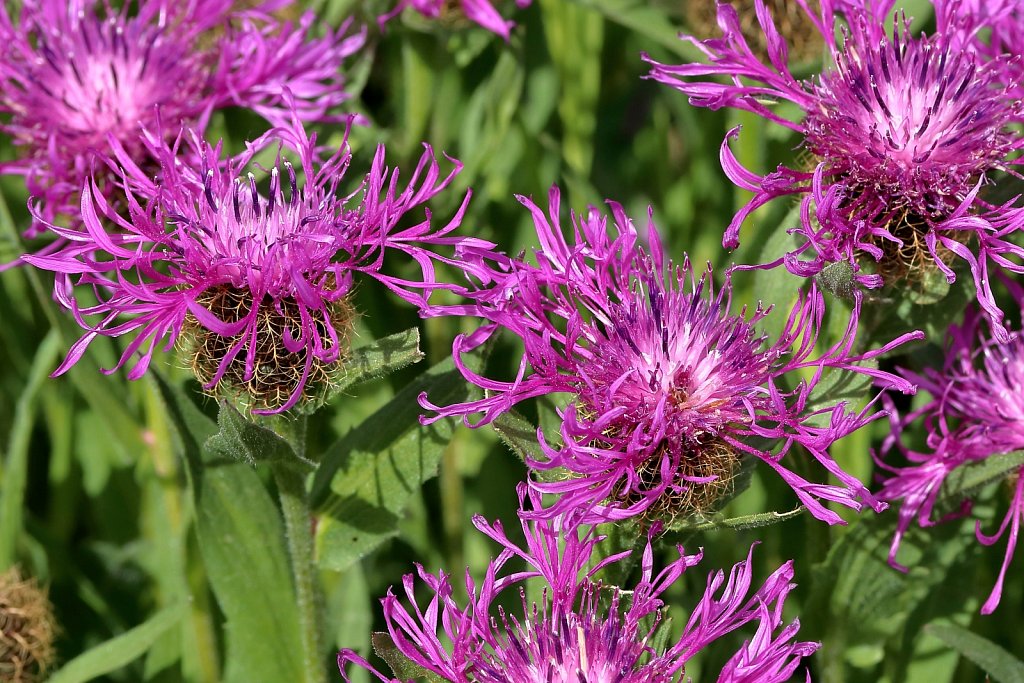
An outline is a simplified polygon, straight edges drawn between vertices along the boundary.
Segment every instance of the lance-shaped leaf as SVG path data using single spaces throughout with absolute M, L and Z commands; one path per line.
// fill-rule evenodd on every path
M 398 533 L 398 522 L 410 498 L 417 493 L 422 483 L 436 475 L 439 461 L 451 438 L 453 427 L 452 420 L 442 420 L 428 426 L 419 424 L 420 409 L 416 397 L 425 390 L 435 402 L 452 403 L 467 400 L 469 387 L 449 358 L 429 370 L 403 389 L 389 402 L 329 448 L 315 477 L 310 499 L 321 517 L 317 528 L 317 552 L 320 565 L 336 571 L 343 570 Z
M 933 623 L 926 626 L 925 629 L 985 671 L 994 683 L 1024 683 L 1024 663 L 996 644 L 961 627 L 951 623 Z
M 182 391 L 158 377 L 158 383 L 179 438 L 179 446 L 186 460 L 195 501 L 198 544 L 209 581 L 226 622 L 226 660 L 223 678 L 230 683 L 259 680 L 302 681 L 299 617 L 284 539 L 283 524 L 276 505 L 253 468 L 247 464 L 224 461 L 223 453 L 203 448 L 217 432 L 217 427 Z M 269 634 L 274 637 L 274 647 L 266 646 Z

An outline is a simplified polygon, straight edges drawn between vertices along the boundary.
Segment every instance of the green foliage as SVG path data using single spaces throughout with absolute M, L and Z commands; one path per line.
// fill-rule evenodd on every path
M 179 623 L 186 612 L 184 602 L 164 609 L 145 622 L 114 638 L 80 655 L 63 666 L 47 679 L 52 683 L 86 683 L 123 667 L 144 654 L 169 630 Z
M 416 396 L 425 391 L 433 400 L 445 403 L 466 399 L 467 385 L 449 359 L 436 366 L 396 394 L 394 398 L 328 449 L 314 480 L 311 497 L 321 517 L 317 533 L 317 551 L 321 566 L 337 571 L 345 569 L 398 533 L 400 516 L 421 484 L 436 475 L 439 461 L 452 435 L 452 421 L 440 421 L 430 425 L 420 425 Z
M 946 623 L 935 623 L 927 625 L 926 630 L 973 662 L 988 674 L 995 683 L 1024 683 L 1024 662 L 990 641 L 954 624 Z
M 277 680 L 300 681 L 302 677 L 299 661 L 299 619 L 285 545 L 281 517 L 261 480 L 249 465 L 222 461 L 221 449 L 227 437 L 214 438 L 215 425 L 180 391 L 161 380 L 160 386 L 176 429 L 183 457 L 187 464 L 194 496 L 196 534 L 207 578 L 225 618 L 226 656 L 223 676 L 225 681 Z M 222 409 L 222 424 L 231 423 L 237 428 L 237 418 L 231 418 L 232 409 Z M 274 634 L 275 648 L 267 647 L 267 634 Z M 212 443 L 215 449 L 199 446 Z M 273 447 L 282 448 L 277 440 Z
M 350 646 L 402 679 L 441 680 L 402 657 L 384 631 L 378 599 L 419 561 L 430 569 L 479 576 L 497 549 L 471 527 L 474 513 L 501 520 L 514 537 L 515 484 L 525 476 L 524 461 L 544 459 L 536 428 L 556 447 L 559 418 L 552 401 L 530 401 L 479 430 L 461 429 L 450 419 L 421 424 L 420 393 L 441 405 L 477 399 L 449 358 L 453 338 L 476 324 L 444 317 L 421 322 L 413 309 L 374 283 L 362 280 L 352 292 L 359 330 L 342 374 L 322 403 L 266 419 L 211 400 L 185 374 L 172 349 L 158 349 L 149 378 L 137 383 L 98 371 L 115 365 L 128 340 L 99 338 L 63 379 L 47 379 L 82 329 L 52 302 L 50 275 L 22 266 L 0 271 L 0 568 L 17 562 L 48 585 L 64 632 L 57 644 L 62 666 L 50 680 L 163 683 L 338 680 L 332 654 Z M 721 250 L 722 231 L 750 194 L 730 186 L 718 163 L 718 147 L 728 128 L 744 125 L 732 149 L 757 174 L 794 161 L 795 137 L 753 115 L 696 109 L 678 92 L 642 78 L 648 68 L 638 54 L 673 63 L 703 58 L 694 44 L 679 39 L 686 4 L 680 0 L 535 0 L 528 9 L 497 3 L 518 25 L 508 43 L 456 17 L 433 22 L 408 11 L 379 32 L 375 20 L 393 0 L 318 0 L 309 6 L 335 26 L 352 14 L 368 22 L 368 46 L 349 67 L 353 98 L 344 106 L 370 123 L 352 130 L 353 172 L 365 169 L 379 142 L 405 182 L 426 142 L 466 164 L 450 189 L 429 202 L 433 222 L 448 221 L 471 186 L 473 195 L 458 233 L 497 243 L 510 255 L 538 249 L 529 215 L 513 196 L 520 193 L 543 205 L 551 183 L 563 188 L 563 217 L 611 197 L 640 224 L 651 205 L 668 254 L 679 263 L 686 252 L 698 269 L 710 258 L 717 286 L 731 263 L 769 263 L 799 245 L 790 231 L 800 220 L 797 202 L 780 201 L 753 214 L 743 227 L 738 251 Z M 824 683 L 965 683 L 980 680 L 979 668 L 1000 683 L 1022 680 L 1024 581 L 1011 570 L 1001 613 L 979 618 L 979 601 L 990 588 L 1003 553 L 977 544 L 970 519 L 909 532 L 898 559 L 911 569 L 905 575 L 887 564 L 897 513 L 846 515 L 848 527 L 829 529 L 795 505 L 793 493 L 771 470 L 746 457 L 746 468 L 722 510 L 678 523 L 655 543 L 656 564 L 675 556 L 677 541 L 706 559 L 669 593 L 663 619 L 648 645 L 663 646 L 679 636 L 708 571 L 740 561 L 754 539 L 757 576 L 793 558 L 797 585 L 785 609 L 801 620 L 801 638 L 823 643 L 809 664 L 812 679 Z M 958 272 L 955 284 L 933 271 L 912 287 L 865 292 L 858 349 L 874 348 L 909 330 L 924 330 L 928 339 L 878 361 L 879 368 L 919 367 L 942 359 L 942 337 L 974 297 L 969 272 Z M 973 498 L 978 518 L 990 524 L 1007 503 L 1002 483 L 1024 467 L 1024 451 L 989 458 L 953 472 L 941 492 L 937 518 Z M 758 326 L 770 339 L 779 333 L 805 281 L 779 268 L 733 273 L 733 311 L 759 301 L 776 309 Z M 29 221 L 23 178 L 0 176 L 0 264 L 31 248 L 20 238 Z M 835 342 L 852 308 L 852 270 L 840 263 L 817 276 L 828 309 L 821 344 Z M 826 369 L 808 408 L 822 410 L 841 400 L 859 409 L 875 392 L 868 378 Z M 831 448 L 835 460 L 875 484 L 872 451 L 888 433 L 881 420 Z M 634 524 L 603 528 L 609 550 L 634 549 L 634 556 L 601 574 L 610 583 L 635 580 L 646 537 Z M 215 114 L 211 130 L 236 148 L 263 129 L 255 114 Z M 467 358 L 473 369 L 507 380 L 515 374 L 521 349 L 500 338 L 488 359 Z M 716 680 L 715 668 L 753 634 L 742 629 L 685 671 L 697 681 Z M 335 145 L 343 135 L 340 125 L 317 125 L 318 140 Z M 310 541 L 316 562 L 300 577 L 301 540 Z M 310 620 L 324 635 L 308 662 Z M 0 162 L 21 152 L 0 134 Z M 920 405 L 921 397 L 894 397 L 901 412 Z M 929 0 L 912 0 L 910 15 L 929 15 Z M 809 465 L 795 452 L 786 455 L 797 469 Z M 438 291 L 430 301 L 451 304 L 454 297 Z M 388 259 L 386 269 L 412 274 Z

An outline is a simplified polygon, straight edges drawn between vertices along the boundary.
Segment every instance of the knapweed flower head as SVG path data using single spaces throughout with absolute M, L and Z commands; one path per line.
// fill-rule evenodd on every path
M 379 21 L 382 25 L 408 7 L 431 19 L 444 19 L 459 15 L 509 41 L 511 29 L 515 26 L 514 22 L 505 19 L 499 10 L 491 0 L 399 0 L 391 12 L 381 17 Z M 530 5 L 532 0 L 515 0 L 515 5 L 521 9 Z M 511 4 L 506 1 L 498 6 Z
M 657 650 L 650 645 L 662 622 L 665 606 L 662 594 L 701 561 L 701 553 L 686 555 L 680 546 L 677 559 L 656 573 L 650 541 L 642 553 L 640 581 L 626 589 L 605 584 L 598 578 L 602 570 L 627 558 L 629 551 L 598 560 L 595 550 L 604 537 L 570 519 L 522 521 L 526 542 L 522 547 L 509 540 L 500 523 L 491 524 L 476 515 L 474 526 L 503 547 L 478 585 L 467 572 L 465 582 L 470 599 L 464 607 L 455 601 L 450 576 L 443 572 L 433 575 L 418 566 L 419 584 L 411 573 L 403 581 L 406 604 L 389 590 L 382 602 L 389 635 L 395 646 L 409 661 L 453 683 L 551 683 L 577 683 L 614 680 L 626 683 L 666 683 L 685 679 L 686 663 L 709 644 L 750 623 L 757 622 L 756 634 L 742 645 L 721 670 L 717 681 L 764 683 L 788 681 L 804 657 L 816 651 L 817 643 L 795 641 L 800 622 L 783 623 L 782 606 L 794 584 L 792 562 L 780 566 L 760 587 L 753 589 L 752 554 L 732 568 L 727 579 L 721 570 L 708 575 L 705 591 L 691 611 L 680 639 Z M 339 653 L 339 666 L 346 681 L 351 662 L 371 670 L 382 682 L 390 680 L 349 649 Z M 523 611 L 516 615 L 498 605 L 500 595 L 518 588 Z M 530 579 L 540 581 L 540 602 L 528 604 L 525 589 Z M 424 587 L 432 594 L 425 609 L 417 602 L 416 593 Z
M 55 658 L 53 643 L 57 631 L 52 606 L 45 591 L 34 578 L 24 578 L 16 566 L 0 574 L 0 675 L 3 681 L 13 683 L 32 683 L 43 680 Z
M 945 362 L 942 368 L 928 368 L 919 373 L 903 371 L 904 375 L 931 395 L 931 399 L 921 407 L 901 417 L 891 412 L 893 432 L 884 445 L 886 450 L 897 449 L 911 464 L 900 467 L 884 461 L 878 463 L 889 475 L 879 494 L 882 499 L 900 504 L 897 530 L 890 549 L 889 564 L 905 570 L 896 560 L 901 541 L 912 523 L 925 527 L 971 512 L 971 500 L 966 500 L 960 509 L 942 519 L 936 519 L 936 508 L 944 483 L 962 468 L 994 456 L 1024 449 L 1024 345 L 1024 332 L 1014 331 L 1006 343 L 998 343 L 978 325 L 982 315 L 976 308 L 967 312 L 964 322 L 951 328 L 947 339 Z M 982 608 L 984 614 L 993 612 L 1000 602 L 1003 582 L 1014 554 L 1024 513 L 1024 470 L 1023 466 L 1008 477 L 1010 504 L 1003 521 L 993 535 L 984 534 L 982 519 L 976 525 L 976 538 L 985 546 L 994 544 L 1009 531 L 1004 561 L 995 586 Z M 925 450 L 916 450 L 902 442 L 902 434 L 917 425 L 923 425 L 927 435 Z M 1024 307 L 1024 295 L 1018 290 L 1018 300 Z
M 257 412 L 279 412 L 318 398 L 328 386 L 346 352 L 352 320 L 351 304 L 347 300 L 357 274 L 375 279 L 405 301 L 425 307 L 431 290 L 445 286 L 434 279 L 434 264 L 452 260 L 432 251 L 464 242 L 448 234 L 460 223 L 466 202 L 448 225 L 434 229 L 429 216 L 412 226 L 399 226 L 407 215 L 446 188 L 462 165 L 444 176 L 429 146 L 402 190 L 397 169 L 389 173 L 383 146 L 378 147 L 369 173 L 343 194 L 338 193 L 351 160 L 347 142 L 321 162 L 315 140 L 295 118 L 290 127 L 273 129 L 236 157 L 223 160 L 221 146 L 209 146 L 194 130 L 182 134 L 172 146 L 159 135 L 147 137 L 149 152 L 160 164 L 155 183 L 120 148 L 116 157 L 126 188 L 124 218 L 104 198 L 95 179 L 83 192 L 81 228 L 49 226 L 69 243 L 53 255 L 28 255 L 22 258 L 36 266 L 57 273 L 56 296 L 86 330 L 55 374 L 60 374 L 79 361 L 91 341 L 99 335 L 131 338 L 114 370 L 128 364 L 131 380 L 144 375 L 156 350 L 184 343 L 192 366 L 207 390 L 239 394 Z M 385 253 L 405 255 L 418 266 L 419 276 L 411 279 L 383 272 Z M 282 151 L 268 173 L 254 166 L 251 159 L 261 149 L 274 144 L 294 150 L 295 166 Z
M 466 379 L 485 390 L 485 398 L 447 407 L 436 406 L 421 396 L 421 404 L 442 416 L 461 415 L 472 426 L 490 423 L 525 399 L 562 394 L 568 403 L 561 408 L 561 444 L 551 444 L 538 432 L 544 456 L 527 462 L 533 470 L 565 472 L 565 478 L 533 482 L 536 489 L 561 496 L 548 511 L 550 515 L 581 507 L 606 520 L 645 515 L 664 520 L 706 512 L 728 492 L 743 456 L 756 456 L 778 473 L 816 517 L 834 524 L 842 519 L 821 503 L 830 500 L 856 509 L 880 505 L 857 479 L 842 470 L 829 455 L 830 444 L 873 420 L 871 405 L 858 412 L 816 393 L 823 376 L 830 373 L 859 373 L 904 392 L 912 391 L 912 385 L 890 374 L 860 364 L 919 334 L 906 335 L 879 349 L 861 354 L 852 351 L 860 308 L 859 298 L 843 338 L 829 349 L 818 348 L 817 339 L 824 310 L 823 295 L 814 287 L 799 296 L 777 339 L 769 339 L 756 328 L 772 310 L 760 306 L 732 311 L 730 278 L 716 291 L 709 271 L 696 276 L 687 260 L 677 266 L 666 260 L 652 219 L 647 224 L 648 249 L 620 205 L 610 201 L 612 221 L 593 207 L 583 215 L 573 214 L 569 239 L 561 227 L 559 191 L 554 188 L 547 214 L 526 197 L 519 199 L 532 213 L 540 245 L 535 266 L 522 259 L 496 259 L 488 284 L 471 293 L 470 313 L 486 321 L 477 331 L 457 338 L 452 352 Z M 482 377 L 467 368 L 460 358 L 503 330 L 519 338 L 525 348 L 516 376 L 511 382 Z M 786 467 L 784 460 L 791 450 L 805 449 L 839 484 L 812 483 Z
M 104 0 L 26 0 L 17 18 L 0 5 L 0 116 L 0 129 L 12 137 L 20 158 L 0 165 L 0 173 L 24 175 L 29 193 L 40 200 L 45 221 L 53 221 L 58 215 L 77 216 L 81 189 L 91 175 L 106 171 L 103 160 L 112 139 L 130 151 L 138 165 L 154 164 L 141 140 L 141 129 L 158 130 L 161 121 L 173 130 L 186 123 L 202 132 L 212 111 L 231 106 L 249 107 L 276 125 L 286 124 L 295 109 L 304 120 L 322 119 L 347 97 L 340 64 L 363 45 L 363 33 L 352 34 L 350 22 L 320 38 L 313 37 L 313 14 L 306 14 L 297 25 L 280 22 L 269 13 L 284 2 L 263 2 L 253 9 L 237 9 L 226 0 L 135 0 L 116 9 Z M 100 184 L 101 190 L 114 197 L 113 177 Z M 285 86 L 291 91 L 291 105 L 286 102 Z M 37 221 L 32 234 L 43 228 Z
M 651 77 L 689 95 L 691 103 L 715 109 L 726 106 L 752 111 L 799 134 L 810 162 L 810 169 L 781 167 L 762 177 L 742 167 L 729 148 L 730 133 L 721 150 L 724 171 L 734 183 L 755 193 L 753 199 L 737 213 L 723 237 L 726 248 L 738 246 L 740 226 L 754 210 L 782 196 L 803 195 L 800 224 L 791 231 L 802 237 L 801 245 L 779 258 L 793 274 L 815 276 L 831 263 L 847 262 L 857 283 L 870 288 L 901 282 L 919 285 L 928 274 L 939 272 L 951 283 L 957 277 L 950 259 L 961 259 L 971 270 L 979 301 L 1002 340 L 1007 337 L 990 286 L 990 264 L 1021 273 L 1024 251 L 1006 237 L 1020 229 L 1022 214 L 1008 205 L 988 203 L 981 192 L 997 172 L 1011 172 L 1024 139 L 1007 129 L 1021 112 L 1021 103 L 1006 80 L 1001 58 L 987 61 L 965 47 L 960 24 L 941 23 L 933 35 L 911 36 L 906 19 L 898 19 L 890 35 L 885 33 L 883 18 L 890 2 L 861 12 L 848 2 L 842 41 L 836 41 L 837 13 L 831 3 L 822 3 L 821 15 L 813 15 L 803 0 L 796 1 L 817 25 L 833 64 L 815 79 L 798 80 L 789 69 L 787 48 L 763 0 L 755 0 L 758 20 L 768 46 L 768 61 L 759 58 L 742 32 L 740 19 L 732 5 L 719 5 L 718 17 L 723 37 L 695 42 L 711 63 L 669 66 L 652 61 Z M 781 101 L 791 102 L 803 112 L 798 121 L 788 120 L 772 104 Z M 729 83 L 708 80 L 712 75 L 728 77 Z

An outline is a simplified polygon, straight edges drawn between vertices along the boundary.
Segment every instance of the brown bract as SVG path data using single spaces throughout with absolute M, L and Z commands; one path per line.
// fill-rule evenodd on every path
M 6 683 L 34 683 L 42 680 L 53 661 L 55 656 L 53 645 L 56 629 L 52 608 L 45 590 L 40 588 L 35 578 L 23 579 L 16 566 L 0 575 L 0 679 Z
M 792 0 L 766 0 L 765 4 L 769 10 L 779 32 L 788 45 L 791 64 L 801 64 L 809 62 L 820 56 L 823 44 L 820 34 L 814 24 L 799 5 Z M 695 37 L 702 39 L 720 35 L 716 19 L 717 0 L 683 0 L 688 26 Z M 754 0 L 728 0 L 739 16 L 743 35 L 756 55 L 763 60 L 768 60 L 765 36 L 758 23 Z M 817 0 L 808 0 L 808 6 L 815 12 L 818 8 Z
M 245 347 L 231 359 L 221 379 L 206 391 L 219 398 L 230 398 L 252 410 L 274 410 L 284 405 L 300 385 L 307 365 L 307 349 L 290 352 L 284 345 L 285 329 L 295 337 L 303 327 L 298 304 L 290 299 L 281 299 L 277 304 L 267 299 L 259 304 L 254 342 L 255 350 L 254 371 L 252 377 L 246 378 L 246 358 L 248 351 Z M 328 363 L 314 356 L 310 359 L 308 374 L 300 403 L 315 403 L 328 393 L 343 369 L 348 354 L 356 313 L 350 302 L 344 299 L 327 304 L 328 320 L 317 320 L 318 331 L 325 345 L 331 343 L 326 326 L 330 325 L 336 333 L 340 355 L 334 362 Z M 235 336 L 220 335 L 199 324 L 195 317 L 188 314 L 182 336 L 184 351 L 194 375 L 205 387 L 213 382 L 222 362 L 232 350 L 245 341 L 245 332 Z M 196 301 L 224 322 L 236 322 L 248 316 L 253 304 L 251 294 L 247 291 L 225 285 L 208 289 Z

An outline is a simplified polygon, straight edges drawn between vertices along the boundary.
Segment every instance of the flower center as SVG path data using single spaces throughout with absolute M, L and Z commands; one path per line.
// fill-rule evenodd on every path
M 608 324 L 592 327 L 591 357 L 580 367 L 585 380 L 579 391 L 579 399 L 598 419 L 612 410 L 623 414 L 615 421 L 625 433 L 656 420 L 664 427 L 666 440 L 681 442 L 698 435 L 715 434 L 728 423 L 749 421 L 744 404 L 763 382 L 776 353 L 763 352 L 763 338 L 756 335 L 753 326 L 739 316 L 723 315 L 722 301 L 710 302 L 701 296 L 702 282 L 693 294 L 664 289 L 661 283 L 650 278 L 610 311 Z
M 196 302 L 226 324 L 249 321 L 236 335 L 222 335 L 204 326 L 190 313 L 186 318 L 182 337 L 185 351 L 194 374 L 203 386 L 215 394 L 233 397 L 255 410 L 274 410 L 286 404 L 301 385 L 304 395 L 304 403 L 315 402 L 326 394 L 343 368 L 356 312 L 345 298 L 326 304 L 326 316 L 319 317 L 311 310 L 304 314 L 313 320 L 306 320 L 297 302 L 288 298 L 274 302 L 266 298 L 254 307 L 251 291 L 223 285 L 204 290 Z M 297 338 L 300 330 L 314 324 L 324 348 L 319 354 L 304 346 L 289 352 L 285 338 Z
M 872 42 L 861 25 L 852 27 L 843 51 L 838 54 L 835 70 L 823 76 L 815 89 L 822 106 L 808 114 L 805 124 L 807 149 L 825 161 L 828 172 L 846 179 L 851 190 L 876 194 L 890 206 L 904 207 L 921 216 L 945 215 L 955 208 L 985 172 L 998 168 L 1014 144 L 1005 129 L 1018 106 L 998 84 L 993 65 L 979 65 L 974 55 L 951 47 L 942 35 L 914 39 L 898 31 L 880 47 Z
M 281 187 L 280 176 L 276 167 L 272 169 L 269 193 L 265 199 L 258 191 L 255 177 L 250 172 L 247 184 L 238 179 L 229 195 L 218 202 L 215 196 L 221 194 L 213 189 L 213 173 L 207 174 L 205 198 L 197 228 L 209 238 L 202 243 L 203 252 L 197 260 L 205 263 L 205 276 L 229 281 L 235 286 L 273 295 L 293 293 L 296 276 L 323 271 L 337 252 L 335 240 L 331 239 L 330 213 L 312 205 L 297 187 L 295 172 L 290 163 L 283 161 L 290 185 L 288 193 Z
M 474 656 L 471 673 L 474 683 L 667 683 L 672 680 L 672 675 L 663 671 L 654 655 L 653 660 L 641 664 L 641 659 L 648 651 L 635 620 L 618 614 L 618 596 L 612 598 L 609 614 L 598 615 L 598 584 L 588 584 L 584 589 L 582 604 L 576 612 L 544 613 L 534 609 L 524 624 L 502 613 L 500 617 L 505 632 L 499 638 L 499 647 L 493 652 L 484 652 Z

